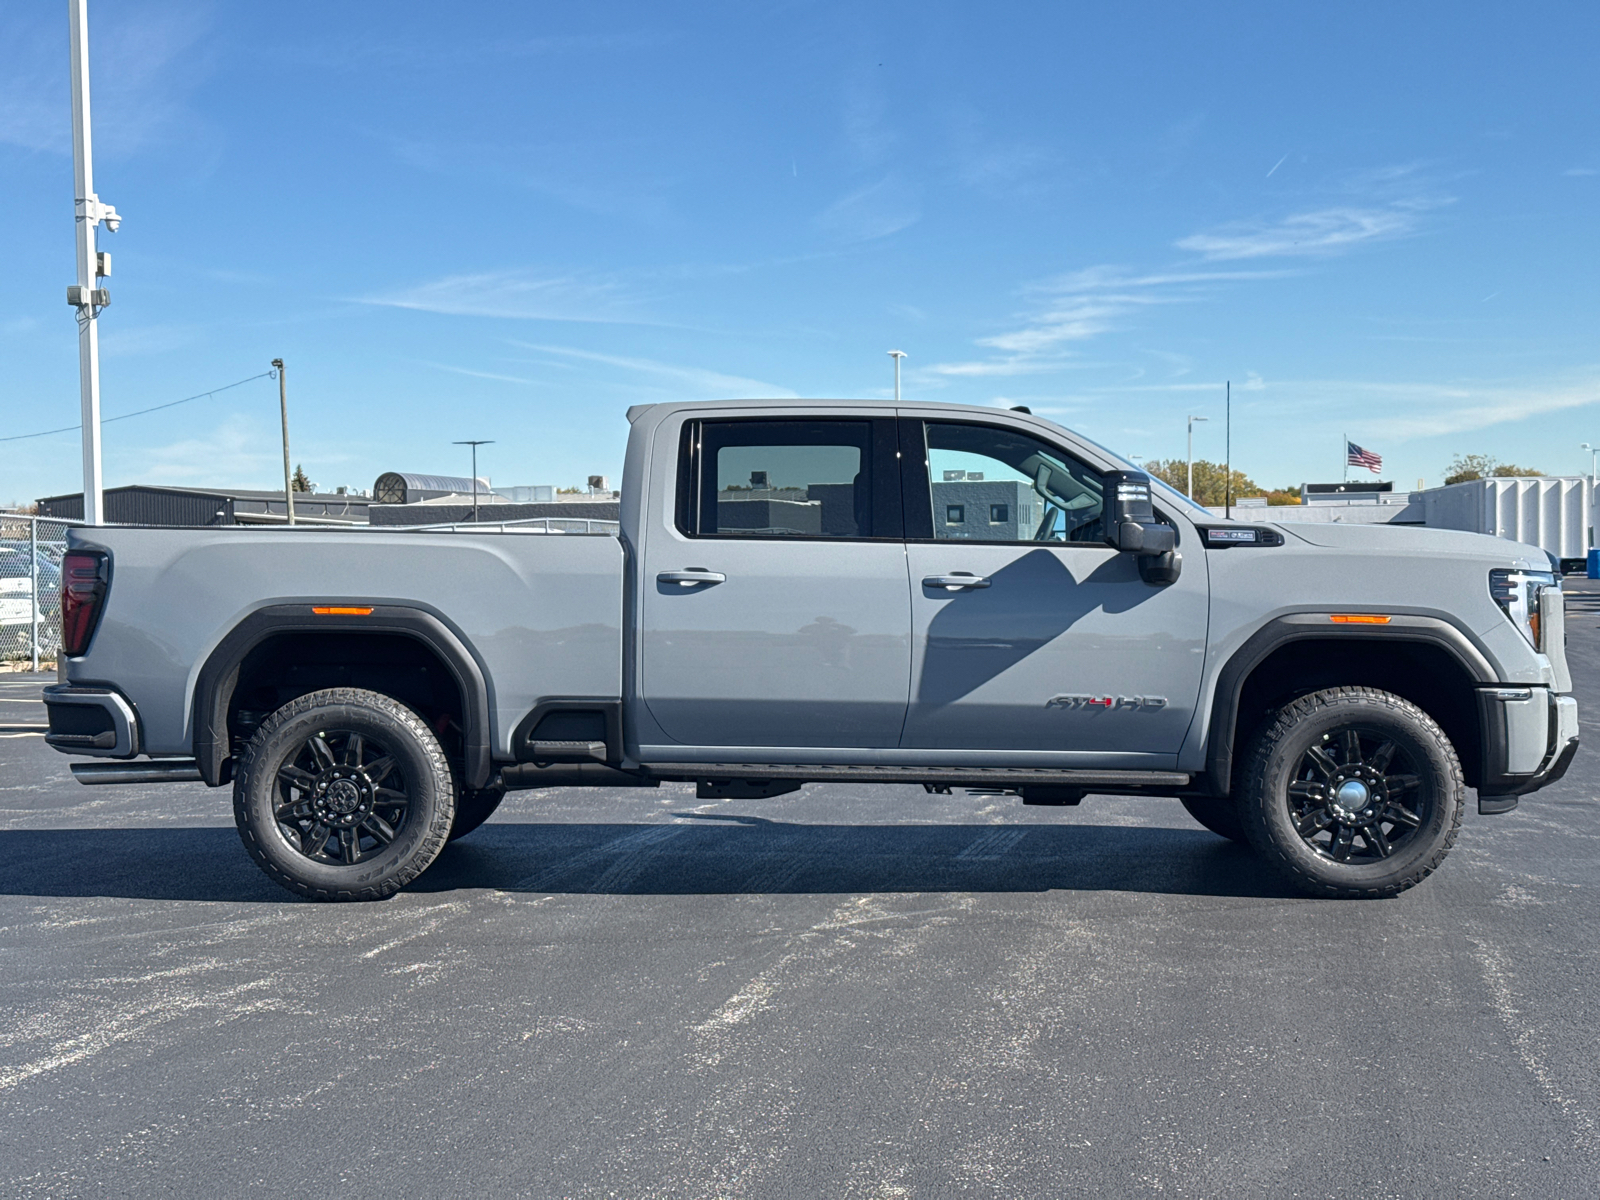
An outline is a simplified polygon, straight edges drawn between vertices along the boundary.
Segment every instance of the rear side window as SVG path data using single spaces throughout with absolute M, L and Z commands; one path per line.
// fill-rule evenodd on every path
M 679 529 L 689 536 L 789 539 L 899 537 L 897 511 L 888 506 L 898 496 L 899 484 L 893 458 L 892 430 L 874 430 L 885 421 L 823 419 L 819 420 L 744 420 L 692 422 L 685 430 L 680 482 Z M 886 473 L 896 476 L 888 481 L 877 477 Z

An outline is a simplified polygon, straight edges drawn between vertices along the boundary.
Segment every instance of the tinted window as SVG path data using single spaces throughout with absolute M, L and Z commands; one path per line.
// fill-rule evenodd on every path
M 871 421 L 831 420 L 749 420 L 700 423 L 697 446 L 690 446 L 688 490 L 696 500 L 679 519 L 685 533 L 697 536 L 866 538 L 875 536 L 873 506 L 873 433 Z
M 1103 485 L 1100 474 L 1047 443 L 1014 430 L 973 424 L 926 422 L 925 427 L 932 511 L 946 519 L 934 522 L 934 538 L 991 541 L 1104 542 Z

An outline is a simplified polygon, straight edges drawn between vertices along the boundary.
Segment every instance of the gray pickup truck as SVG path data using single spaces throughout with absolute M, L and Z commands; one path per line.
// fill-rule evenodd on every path
M 108 761 L 73 764 L 83 783 L 199 780 L 233 787 L 237 824 L 248 853 L 281 885 L 313 899 L 382 899 L 417 877 L 448 842 L 481 825 L 508 789 L 696 782 L 701 797 L 761 798 L 828 781 L 1001 788 L 1028 804 L 1077 805 L 1087 793 L 1175 797 L 1209 830 L 1250 845 L 1301 891 L 1327 897 L 1388 897 L 1426 878 L 1453 846 L 1470 786 L 1482 813 L 1501 813 L 1566 770 L 1578 746 L 1559 581 L 1539 549 L 1472 533 L 1219 520 L 1096 444 L 1023 410 L 839 401 L 667 403 L 632 409 L 618 536 L 448 530 L 76 528 L 63 565 L 63 645 L 58 684 L 46 690 L 51 746 Z

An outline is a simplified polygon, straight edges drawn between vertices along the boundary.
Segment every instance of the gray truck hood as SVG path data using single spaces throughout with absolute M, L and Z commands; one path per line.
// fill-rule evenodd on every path
M 1491 564 L 1538 570 L 1549 570 L 1549 557 L 1538 547 L 1488 535 L 1459 531 L 1388 525 L 1280 522 L 1273 524 L 1275 528 L 1308 544 L 1326 548 L 1398 555 L 1480 559 Z

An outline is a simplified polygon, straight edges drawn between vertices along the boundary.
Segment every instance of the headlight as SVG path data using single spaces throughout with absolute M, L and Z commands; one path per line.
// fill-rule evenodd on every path
M 1552 573 L 1509 569 L 1495 569 L 1490 572 L 1489 581 L 1491 595 L 1510 619 L 1536 649 L 1540 647 L 1539 595 L 1546 587 L 1559 587 L 1558 577 Z

